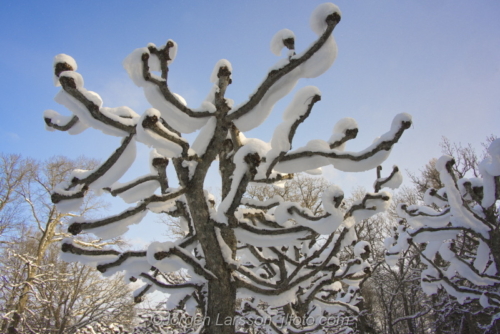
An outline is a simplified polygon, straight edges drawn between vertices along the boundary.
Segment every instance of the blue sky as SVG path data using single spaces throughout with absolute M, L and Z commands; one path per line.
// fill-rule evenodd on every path
M 0 133 L 0 153 L 16 153 L 40 159 L 56 155 L 75 157 L 82 155 L 104 159 L 118 146 L 118 138 L 109 138 L 97 131 L 89 130 L 75 137 L 66 133 L 45 131 L 42 114 L 46 108 L 69 114 L 52 100 L 59 88 L 52 85 L 52 58 L 63 52 L 76 59 L 87 89 L 98 92 L 108 107 L 127 105 L 140 114 L 149 107 L 140 89 L 131 82 L 121 64 L 130 52 L 150 42 L 161 45 L 171 38 L 178 43 L 179 51 L 169 73 L 170 88 L 185 98 L 190 106 L 197 107 L 209 92 L 211 71 L 218 59 L 227 58 L 233 66 L 233 82 L 226 95 L 238 104 L 252 92 L 278 58 L 269 51 L 270 40 L 279 29 L 288 28 L 295 32 L 297 50 L 301 51 L 314 41 L 315 35 L 309 28 L 309 15 L 321 1 L 179 1 L 127 1 L 109 0 L 105 1 L 4 1 L 0 6 L 0 90 L 2 94 Z M 342 20 L 334 32 L 339 49 L 337 60 L 329 71 L 319 78 L 300 81 L 295 90 L 306 85 L 315 85 L 323 92 L 322 101 L 316 105 L 310 118 L 299 130 L 294 148 L 312 139 L 328 139 L 337 120 L 344 117 L 354 117 L 358 122 L 361 132 L 347 149 L 356 150 L 369 145 L 373 139 L 387 131 L 394 115 L 403 111 L 412 114 L 415 123 L 405 134 L 384 166 L 387 171 L 394 164 L 415 172 L 432 158 L 440 156 L 439 142 L 444 135 L 454 142 L 471 143 L 478 147 L 488 134 L 500 135 L 500 1 L 336 1 L 342 12 Z M 374 173 L 345 175 L 328 169 L 324 175 L 348 191 L 357 184 L 370 188 Z M 261 127 L 246 135 L 269 140 L 285 106 L 292 98 L 292 94 L 277 105 L 273 113 Z M 147 149 L 142 149 L 133 173 L 146 168 Z

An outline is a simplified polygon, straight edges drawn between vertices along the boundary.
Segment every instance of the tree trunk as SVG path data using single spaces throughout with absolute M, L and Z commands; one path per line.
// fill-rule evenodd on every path
M 235 334 L 235 322 L 239 320 L 235 318 L 235 312 L 236 290 L 231 282 L 221 279 L 217 280 L 211 280 L 208 285 L 208 300 L 207 300 L 209 307 L 207 310 L 205 322 L 205 328 L 204 333 L 209 334 L 217 333 L 224 334 Z
M 232 278 L 232 272 L 223 255 L 217 235 L 217 228 L 211 220 L 203 191 L 202 189 L 192 189 L 185 195 L 190 208 L 196 208 L 196 210 L 190 210 L 193 221 L 201 247 L 205 256 L 206 268 L 217 277 L 208 281 L 208 293 L 206 302 L 205 321 L 205 327 L 202 333 L 209 334 L 235 334 L 235 316 L 236 288 Z M 221 237 L 223 236 L 227 243 L 232 249 L 234 254 L 236 244 L 230 240 L 234 238 L 233 232 L 228 230 L 221 231 Z

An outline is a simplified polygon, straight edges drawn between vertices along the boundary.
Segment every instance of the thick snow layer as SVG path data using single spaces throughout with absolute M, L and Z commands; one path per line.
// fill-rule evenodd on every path
M 344 193 L 342 189 L 338 186 L 336 185 L 331 185 L 323 192 L 322 197 L 322 205 L 326 211 L 326 212 L 331 213 L 333 213 L 339 211 L 339 209 L 335 207 L 335 199 L 338 198 L 342 198 L 344 197 Z
M 358 129 L 358 125 L 355 119 L 349 117 L 347 118 L 343 118 L 338 121 L 333 128 L 332 134 L 329 140 L 328 141 L 329 145 L 344 138 L 347 130 L 351 130 Z M 336 147 L 337 150 L 342 151 L 345 149 L 346 142 L 341 145 Z
M 276 203 L 280 203 L 284 201 L 282 197 L 278 195 L 274 195 L 273 197 L 268 199 L 264 201 L 259 201 L 258 199 L 248 198 L 243 198 L 241 203 L 243 204 L 241 205 L 246 205 L 260 207 L 265 207 Z
M 389 200 L 377 199 L 379 198 L 365 200 L 366 209 L 355 210 L 352 215 L 356 223 L 358 223 L 365 219 L 367 219 L 378 213 L 386 211 L 389 207 L 391 202 L 391 194 L 384 191 L 377 193 L 384 197 L 389 198 Z M 353 205 L 354 205 L 358 202 L 354 202 Z M 370 195 L 375 195 L 374 193 Z
M 84 199 L 83 197 L 78 197 L 80 198 L 76 198 L 68 200 L 63 200 L 55 204 L 58 211 L 64 213 L 75 212 L 79 211 Z M 75 195 L 81 192 L 84 186 L 83 184 L 79 184 L 74 187 L 70 190 L 66 190 L 70 184 L 69 180 L 65 180 L 54 187 L 53 193 L 56 193 L 65 196 L 70 196 Z
M 151 266 L 145 257 L 128 257 L 125 261 L 118 266 L 111 267 L 107 269 L 105 273 L 103 273 L 104 276 L 109 277 L 113 275 L 118 272 L 124 272 L 124 278 L 125 282 L 129 283 L 131 277 L 137 278 L 142 272 L 146 273 L 150 270 Z M 105 264 L 102 260 L 99 264 Z
M 263 294 L 243 288 L 238 289 L 237 294 L 237 298 L 255 298 L 260 301 L 264 302 L 270 306 L 277 307 L 282 306 L 286 304 L 295 302 L 297 299 L 296 293 L 299 287 L 297 284 L 295 287 L 285 291 L 279 294 Z M 272 293 L 272 290 L 269 291 Z
M 130 204 L 144 199 L 149 197 L 159 188 L 160 184 L 157 180 L 151 180 L 149 181 L 143 182 L 123 192 L 121 192 L 118 196 L 124 200 L 124 202 Z M 140 179 L 146 176 L 141 176 L 131 181 L 124 183 L 115 182 L 111 187 L 112 191 L 119 188 L 125 187 L 135 182 Z
M 500 174 L 500 138 L 493 140 L 487 150 L 490 155 L 490 159 L 487 160 L 487 164 L 485 164 L 485 168 L 490 175 L 495 176 L 499 176 Z
M 386 187 L 392 189 L 396 189 L 400 187 L 403 181 L 403 177 L 402 173 L 398 170 L 392 177 L 388 182 L 389 176 L 387 177 L 378 178 L 375 182 L 374 184 L 378 183 L 382 183 L 382 187 Z
M 423 199 L 425 204 L 427 205 L 431 205 L 435 204 L 439 207 L 444 207 L 447 205 L 447 201 L 442 200 L 436 196 L 431 195 L 431 192 L 436 190 L 432 188 L 430 188 L 424 193 L 424 197 Z M 437 195 L 442 196 L 440 197 L 446 198 L 445 193 L 446 192 L 445 188 L 444 188 L 437 190 Z
M 303 63 L 282 77 L 273 85 L 267 91 L 255 108 L 238 119 L 234 123 L 241 131 L 246 132 L 262 124 L 271 112 L 276 102 L 277 102 L 289 93 L 295 86 L 299 79 L 304 78 L 314 78 L 324 73 L 333 63 L 337 55 L 337 46 L 334 37 L 330 36 L 319 50 Z M 281 59 L 276 66 L 272 67 L 270 71 L 278 71 L 283 67 L 289 64 L 288 59 Z M 292 59 L 300 59 L 307 51 L 310 48 L 292 57 Z M 238 106 L 232 110 L 238 110 Z M 320 16 L 323 14 L 319 14 L 315 16 Z
M 289 152 L 288 155 L 305 152 L 312 152 L 313 156 L 306 156 L 299 158 L 278 163 L 275 168 L 278 172 L 289 173 L 294 173 L 325 166 L 332 163 L 334 168 L 342 171 L 351 172 L 359 172 L 368 170 L 376 167 L 386 160 L 391 151 L 382 150 L 369 157 L 359 161 L 351 160 L 352 159 L 342 158 L 343 155 L 348 154 L 354 157 L 360 157 L 374 150 L 378 145 L 384 141 L 389 141 L 393 139 L 402 126 L 403 122 L 411 122 L 411 115 L 403 113 L 395 116 L 389 131 L 374 141 L 370 146 L 363 150 L 356 152 L 350 152 L 337 149 L 330 149 L 329 143 L 321 140 L 312 140 L 305 146 L 293 151 Z M 317 154 L 328 154 L 335 153 L 341 156 L 338 158 L 328 158 Z
M 231 188 L 227 196 L 222 201 L 217 210 L 217 220 L 222 223 L 227 223 L 227 218 L 225 214 L 231 205 L 237 192 L 238 187 L 249 167 L 245 161 L 247 155 L 256 153 L 260 156 L 264 156 L 269 149 L 269 145 L 261 140 L 255 139 L 247 139 L 242 143 L 244 144 L 237 152 L 234 157 L 233 161 L 235 164 L 235 168 L 231 184 Z
M 146 110 L 142 116 L 137 127 L 137 140 L 145 144 L 150 147 L 153 147 L 162 155 L 169 158 L 175 157 L 179 157 L 182 152 L 182 147 L 178 144 L 165 138 L 142 126 L 143 121 L 147 117 L 161 117 L 160 112 L 153 108 L 149 108 L 151 109 Z M 164 132 L 178 140 L 185 142 L 185 140 L 177 135 L 166 128 L 159 122 L 155 124 Z
M 64 54 L 59 54 L 54 57 L 53 64 L 54 68 L 59 63 L 66 63 L 72 67 L 73 71 L 77 71 L 77 64 L 75 60 L 71 56 Z M 60 84 L 59 79 L 54 72 L 53 81 L 54 79 L 54 84 L 56 87 L 61 85 Z
M 224 67 L 226 67 L 232 74 L 232 67 L 231 63 L 227 60 L 225 59 L 221 59 L 215 65 L 210 77 L 210 82 L 215 83 L 217 83 L 219 79 L 218 78 L 218 74 L 220 69 Z
M 299 243 L 298 239 L 306 237 L 309 232 L 305 231 L 299 232 L 289 233 L 278 235 L 272 235 L 261 233 L 257 234 L 243 229 L 244 228 L 236 228 L 234 230 L 236 237 L 238 241 L 244 244 L 249 244 L 258 247 L 273 247 L 288 246 L 296 244 L 298 245 Z
M 149 245 L 147 252 L 147 259 L 151 266 L 154 266 L 160 270 L 165 273 L 176 271 L 186 266 L 185 262 L 178 257 L 177 256 L 171 255 L 160 260 L 155 259 L 154 255 L 158 252 L 168 252 L 171 248 L 176 247 L 175 243 L 171 242 L 154 242 Z
M 116 255 L 110 255 L 112 254 L 104 255 L 95 255 L 91 256 L 83 255 L 79 255 L 73 254 L 69 252 L 60 252 L 59 256 L 63 261 L 68 262 L 79 262 L 88 265 L 94 266 L 103 263 L 108 263 L 113 261 L 116 259 Z M 61 241 L 61 244 L 69 244 L 81 248 L 86 248 L 77 244 L 70 238 L 66 238 Z
M 192 117 L 180 110 L 171 103 L 167 101 L 158 89 L 158 88 L 152 85 L 147 85 L 144 87 L 144 93 L 148 101 L 152 107 L 160 111 L 161 115 L 171 127 L 182 133 L 191 133 L 201 128 L 207 122 L 208 118 L 202 118 Z M 183 99 L 176 97 L 182 105 Z
M 130 167 L 134 161 L 136 156 L 136 144 L 134 138 L 128 144 L 121 155 L 113 165 L 102 175 L 96 180 L 88 185 L 90 189 L 99 190 L 103 188 L 108 187 L 119 180 L 125 173 Z M 82 180 L 97 172 L 106 162 L 104 162 L 92 170 L 88 171 L 82 170 L 74 170 L 71 175 L 69 179 L 76 177 L 81 180 Z
M 483 198 L 481 204 L 485 209 L 495 204 L 497 199 L 496 192 L 495 177 L 487 172 L 487 168 L 488 160 L 486 159 L 479 164 L 479 170 L 482 175 L 483 179 Z
M 52 123 L 56 125 L 63 126 L 67 124 L 74 116 L 65 116 L 60 114 L 53 110 L 45 110 L 43 114 L 43 119 L 50 119 Z M 89 127 L 80 121 L 79 121 L 70 128 L 67 132 L 72 135 L 78 134 L 82 132 Z M 49 131 L 55 131 L 55 129 L 46 125 L 45 128 Z
M 79 73 L 72 71 L 65 71 L 60 74 L 60 77 L 67 77 L 73 79 L 78 90 L 85 98 L 95 104 L 99 109 L 99 113 L 111 120 L 122 124 L 126 126 L 134 126 L 140 118 L 134 111 L 127 107 L 109 108 L 102 108 L 103 102 L 101 98 L 97 93 L 87 90 L 83 87 L 84 83 L 83 78 Z M 55 97 L 55 101 L 64 106 L 76 115 L 85 126 L 94 128 L 101 131 L 106 134 L 116 136 L 123 136 L 128 134 L 128 133 L 113 126 L 105 123 L 95 118 L 83 104 L 65 91 L 61 90 Z
M 477 249 L 476 257 L 473 264 L 476 270 L 481 273 L 485 271 L 488 262 L 490 258 L 490 250 L 488 246 L 484 241 L 480 240 L 479 241 L 479 245 Z
M 85 230 L 91 233 L 102 239 L 111 239 L 122 235 L 128 231 L 130 225 L 137 224 L 146 216 L 147 212 L 148 211 L 144 210 L 137 213 L 112 223 L 103 226 Z M 84 221 L 90 223 L 98 220 L 89 220 L 76 217 L 70 222 L 80 222 Z M 128 209 L 117 215 L 118 216 L 132 209 Z
M 453 226 L 470 228 L 481 234 L 488 239 L 490 228 L 475 217 L 471 211 L 463 204 L 463 200 L 457 188 L 456 188 L 454 179 L 448 172 L 445 165 L 453 159 L 448 156 L 443 156 L 436 162 L 436 168 L 440 173 L 440 178 L 447 190 L 448 201 L 450 206 L 451 218 L 451 222 Z
M 144 80 L 143 74 L 142 55 L 144 54 L 151 55 L 147 47 L 135 49 L 132 53 L 127 56 L 123 62 L 123 66 L 132 80 L 137 86 L 142 87 L 149 84 L 151 84 Z
M 327 27 L 326 19 L 330 14 L 336 13 L 341 17 L 341 12 L 339 8 L 335 5 L 331 3 L 325 3 L 320 5 L 315 9 L 311 15 L 310 20 L 310 24 L 311 28 L 317 35 L 321 35 Z
M 151 55 L 147 48 L 140 48 L 135 50 L 124 60 L 123 65 L 129 76 L 138 87 L 143 87 L 145 96 L 150 104 L 156 109 L 160 111 L 161 115 L 166 121 L 171 126 L 178 131 L 184 133 L 191 133 L 201 128 L 206 122 L 208 118 L 199 118 L 191 117 L 173 105 L 172 103 L 168 102 L 156 86 L 148 81 L 144 80 L 143 71 L 142 55 L 145 54 Z M 174 97 L 176 97 L 181 104 L 185 105 L 185 100 L 181 98 L 177 94 L 173 93 Z
M 192 145 L 191 148 L 200 158 L 205 154 L 206 150 L 210 144 L 212 138 L 213 138 L 217 123 L 217 119 L 214 117 L 210 117 L 205 126 L 203 126 Z
M 277 56 L 280 56 L 282 50 L 285 46 L 283 42 L 283 40 L 290 39 L 290 38 L 295 39 L 295 35 L 294 34 L 291 30 L 287 29 L 283 29 L 279 31 L 278 31 L 273 37 L 270 44 L 270 48 L 273 53 Z
M 366 241 L 360 241 L 355 245 L 354 249 L 354 253 L 356 257 L 359 257 L 366 252 L 365 248 L 368 247 L 369 250 L 370 248 L 370 244 Z

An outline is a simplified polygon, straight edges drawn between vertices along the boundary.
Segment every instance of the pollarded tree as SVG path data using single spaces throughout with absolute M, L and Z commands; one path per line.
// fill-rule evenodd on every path
M 473 164 L 466 169 L 461 162 L 458 169 L 454 167 L 455 161 L 451 156 L 442 156 L 435 165 L 444 188 L 438 189 L 430 188 L 425 192 L 424 199 L 425 205 L 413 205 L 399 204 L 398 213 L 403 220 L 388 243 L 389 247 L 387 257 L 390 262 L 396 260 L 400 254 L 410 248 L 419 253 L 422 262 L 426 267 L 421 276 L 421 284 L 423 291 L 430 295 L 438 293 L 447 295 L 451 298 L 441 298 L 441 308 L 451 317 L 458 314 L 467 315 L 476 314 L 472 321 L 474 328 L 477 321 L 484 331 L 493 328 L 498 329 L 498 320 L 500 316 L 500 230 L 499 210 L 500 188 L 500 139 L 491 140 L 485 159 L 478 164 Z M 469 323 L 464 320 L 449 324 L 452 328 L 450 332 L 472 332 L 471 328 L 465 329 L 463 324 Z M 460 171 L 472 169 L 471 178 Z
M 132 204 L 129 209 L 104 219 L 92 220 L 82 217 L 74 218 L 67 229 L 74 235 L 88 231 L 102 238 L 111 238 L 124 234 L 130 224 L 138 224 L 148 211 L 180 217 L 186 229 L 185 236 L 173 242 L 155 242 L 143 251 L 92 250 L 78 245 L 71 239 L 63 240 L 64 257 L 96 263 L 98 270 L 107 275 L 123 270 L 129 279 L 142 281 L 145 285 L 135 292 L 136 300 L 151 291 L 161 290 L 170 294 L 169 304 L 176 305 L 177 301 L 187 309 L 200 308 L 205 318 L 203 333 L 234 333 L 237 295 L 244 303 L 238 314 L 249 321 L 258 317 L 269 317 L 269 327 L 278 332 L 321 331 L 319 317 L 342 311 L 355 311 L 358 299 L 355 286 L 342 294 L 342 282 L 354 286 L 371 271 L 365 259 L 368 250 L 362 242 L 355 250 L 356 259 L 343 266 L 336 259 L 340 251 L 355 240 L 353 224 L 385 209 L 390 199 L 388 192 L 370 193 L 344 211 L 339 208 L 344 193 L 338 186 L 332 186 L 322 193 L 323 214 L 316 216 L 296 203 L 282 201 L 278 198 L 265 202 L 247 200 L 243 196 L 249 183 L 274 183 L 293 177 L 293 173 L 332 165 L 339 170 L 357 172 L 374 168 L 387 158 L 391 149 L 411 123 L 411 117 L 405 113 L 396 116 L 389 131 L 360 152 L 345 151 L 346 142 L 357 136 L 357 123 L 351 118 L 339 120 L 329 140 L 315 140 L 300 148 L 292 150 L 292 142 L 297 128 L 310 114 L 314 105 L 321 97 L 319 90 L 311 86 L 300 89 L 283 114 L 283 122 L 277 126 L 270 143 L 246 137 L 241 133 L 259 126 L 267 118 L 276 102 L 288 94 L 299 79 L 319 76 L 331 66 L 338 50 L 331 33 L 340 20 L 340 12 L 334 4 L 323 4 L 315 10 L 311 19 L 311 27 L 320 37 L 303 52 L 295 53 L 293 33 L 287 29 L 279 31 L 272 40 L 271 49 L 277 54 L 284 46 L 289 49 L 287 56 L 276 64 L 248 100 L 238 105 L 225 97 L 226 89 L 231 82 L 231 65 L 226 59 L 217 62 L 212 75 L 213 89 L 199 109 L 191 109 L 182 98 L 171 91 L 167 82 L 168 72 L 177 52 L 177 44 L 171 40 L 161 47 L 150 44 L 131 53 L 123 63 L 134 83 L 144 89 L 145 96 L 154 108 L 147 110 L 140 116 L 127 107 L 105 108 L 99 95 L 85 89 L 75 61 L 67 55 L 56 56 L 54 66 L 56 83 L 63 87 L 55 99 L 68 108 L 74 115 L 62 116 L 54 111 L 45 111 L 46 127 L 76 134 L 90 127 L 123 139 L 119 148 L 101 165 L 90 171 L 77 171 L 53 193 L 52 199 L 63 211 L 77 210 L 88 189 L 104 189 Z M 125 183 L 117 182 L 134 160 L 137 141 L 153 148 L 150 161 L 151 173 Z M 216 160 L 221 176 L 221 204 L 215 207 L 212 195 L 204 189 L 207 172 Z M 312 326 L 280 323 L 272 314 L 285 314 L 294 317 L 318 319 Z M 190 273 L 189 282 L 169 284 L 165 274 L 186 267 Z M 170 164 L 175 171 L 179 184 L 174 187 L 167 181 L 166 168 Z M 190 143 L 180 135 L 200 130 L 196 139 Z M 317 244 L 308 243 L 318 234 L 325 235 L 324 242 Z M 258 308 L 261 300 L 278 309 Z

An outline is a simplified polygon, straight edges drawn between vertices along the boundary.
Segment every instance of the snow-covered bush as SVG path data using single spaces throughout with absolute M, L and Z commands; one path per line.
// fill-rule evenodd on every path
M 490 315 L 489 323 L 482 324 L 486 328 L 491 327 L 500 316 L 500 223 L 499 218 L 500 180 L 500 138 L 492 141 L 488 149 L 488 154 L 478 167 L 481 177 L 457 179 L 453 169 L 454 159 L 449 156 L 442 156 L 435 165 L 440 176 L 440 180 L 444 187 L 440 189 L 429 188 L 424 195 L 425 205 L 413 205 L 399 204 L 398 215 L 403 218 L 391 237 L 386 240 L 387 253 L 386 260 L 390 263 L 397 261 L 401 253 L 411 247 L 420 254 L 421 261 L 426 267 L 421 276 L 421 284 L 423 291 L 430 295 L 443 291 L 461 305 L 469 305 L 471 312 L 479 312 Z
M 322 195 L 323 214 L 315 215 L 298 204 L 276 197 L 264 202 L 246 199 L 244 195 L 248 185 L 280 183 L 293 177 L 292 173 L 319 169 L 328 164 L 341 171 L 358 172 L 375 168 L 387 158 L 392 147 L 412 122 L 408 114 L 397 114 L 388 131 L 363 150 L 355 152 L 345 150 L 346 142 L 357 137 L 357 122 L 350 118 L 339 119 L 329 140 L 312 140 L 305 146 L 292 150 L 292 142 L 297 128 L 309 115 L 322 96 L 318 88 L 310 86 L 298 90 L 293 100 L 283 113 L 283 121 L 277 125 L 270 143 L 254 138 L 247 138 L 242 134 L 262 124 L 278 101 L 291 92 L 299 79 L 317 77 L 326 71 L 336 58 L 337 48 L 332 32 L 340 19 L 340 10 L 334 4 L 323 4 L 316 9 L 311 18 L 311 27 L 319 37 L 305 51 L 294 51 L 294 34 L 289 30 L 280 30 L 272 41 L 271 48 L 274 53 L 286 46 L 288 54 L 275 64 L 248 100 L 238 104 L 225 97 L 226 89 L 231 82 L 232 65 L 226 59 L 216 63 L 211 78 L 213 88 L 199 108 L 189 108 L 182 97 L 172 92 L 167 82 L 168 71 L 177 54 L 177 44 L 170 39 L 162 48 L 152 44 L 134 51 L 125 59 L 124 66 L 133 82 L 142 89 L 152 108 L 139 115 L 128 107 L 105 108 L 99 95 L 86 89 L 72 57 L 57 55 L 54 65 L 56 83 L 63 87 L 55 99 L 72 112 L 72 116 L 62 116 L 53 110 L 44 113 L 48 130 L 59 129 L 74 135 L 90 127 L 109 135 L 123 137 L 120 147 L 101 165 L 90 171 L 76 170 L 53 194 L 52 198 L 61 210 L 69 211 L 77 209 L 88 190 L 105 190 L 131 204 L 130 209 L 103 219 L 74 218 L 67 229 L 75 236 L 82 232 L 92 233 L 103 239 L 117 237 L 126 232 L 131 224 L 139 224 L 147 212 L 178 217 L 186 235 L 171 242 L 154 242 L 142 251 L 93 250 L 78 245 L 70 238 L 63 241 L 62 250 L 66 259 L 92 263 L 106 276 L 123 270 L 129 280 L 142 282 L 143 286 L 134 293 L 138 301 L 147 293 L 158 290 L 169 294 L 168 308 L 180 307 L 193 316 L 200 309 L 204 317 L 201 331 L 207 333 L 234 333 L 236 326 L 264 321 L 268 331 L 321 332 L 338 325 L 338 314 L 356 314 L 359 300 L 358 283 L 370 274 L 369 247 L 363 243 L 354 247 L 355 258 L 343 264 L 337 257 L 343 249 L 356 243 L 354 224 L 386 209 L 391 195 L 385 192 L 369 193 L 348 208 L 342 208 L 343 191 L 337 186 L 330 186 Z M 118 182 L 135 159 L 137 141 L 151 147 L 150 173 L 127 182 Z M 213 195 L 204 189 L 207 171 L 217 161 L 221 179 L 221 203 L 215 208 Z M 167 275 L 182 268 L 189 270 L 189 279 L 182 282 L 171 282 Z M 396 170 L 389 178 L 379 178 L 378 183 L 396 187 L 400 174 Z M 177 180 L 167 180 L 166 167 L 175 169 Z M 181 135 L 198 131 L 196 139 L 191 143 Z

